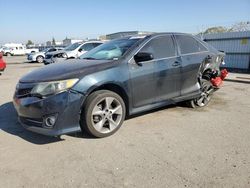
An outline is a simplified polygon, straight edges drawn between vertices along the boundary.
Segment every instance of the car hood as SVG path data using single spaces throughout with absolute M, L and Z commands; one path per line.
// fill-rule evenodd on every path
M 47 52 L 46 55 L 53 55 L 61 53 L 65 53 L 65 51 L 63 50 L 59 50 L 57 51 L 51 52 Z
M 90 60 L 74 59 L 70 59 L 64 61 L 60 63 L 51 64 L 35 70 L 27 74 L 20 79 L 20 82 L 25 83 L 44 82 L 61 80 L 75 78 L 81 78 L 88 74 L 106 69 L 115 66 L 117 63 L 117 61 L 103 60 Z

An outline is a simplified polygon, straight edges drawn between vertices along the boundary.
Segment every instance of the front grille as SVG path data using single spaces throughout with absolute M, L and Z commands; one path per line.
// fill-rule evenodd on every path
M 36 84 L 30 83 L 21 83 L 19 82 L 16 87 L 15 96 L 18 98 L 22 98 L 31 96 L 31 92 L 33 88 L 35 85 Z
M 17 95 L 24 96 L 25 95 L 29 95 L 32 89 L 33 88 L 27 88 L 25 89 L 20 89 L 17 91 Z

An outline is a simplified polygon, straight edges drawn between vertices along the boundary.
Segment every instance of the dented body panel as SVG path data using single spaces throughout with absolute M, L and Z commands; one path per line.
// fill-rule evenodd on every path
M 73 59 L 57 64 L 50 65 L 34 71 L 24 76 L 20 80 L 14 96 L 14 103 L 21 120 L 25 127 L 35 132 L 50 135 L 57 135 L 78 130 L 80 130 L 80 126 L 78 123 L 80 119 L 79 115 L 87 97 L 94 91 L 101 89 L 108 89 L 118 93 L 125 100 L 127 115 L 131 115 L 140 112 L 156 108 L 165 105 L 177 102 L 193 99 L 201 94 L 201 79 L 205 79 L 210 80 L 220 75 L 219 67 L 223 60 L 224 54 L 211 47 L 204 42 L 188 34 L 168 33 L 162 33 L 144 36 L 140 38 L 133 46 L 128 49 L 120 59 L 106 60 L 95 60 Z M 30 94 L 32 87 L 38 83 L 69 79 L 78 78 L 79 80 L 71 89 L 63 94 L 58 94 L 44 98 L 35 97 Z M 159 37 L 170 37 L 173 43 L 174 54 L 163 57 L 157 57 L 157 49 L 160 53 L 162 48 L 158 49 L 150 48 L 154 57 L 152 60 L 139 63 L 136 63 L 134 56 L 143 50 L 146 45 Z M 180 45 L 176 40 L 176 35 L 183 35 L 195 40 L 202 49 L 191 53 L 183 53 Z M 47 129 L 43 127 L 44 121 L 50 114 L 57 114 L 58 121 L 54 129 Z M 40 121 L 41 126 L 37 128 L 27 120 Z M 71 117 L 64 121 L 66 115 Z M 22 91 L 26 92 L 21 96 L 19 95 Z M 32 101 L 27 105 L 25 101 Z M 33 107 L 37 111 L 32 111 Z M 70 97 L 75 100 L 69 100 Z

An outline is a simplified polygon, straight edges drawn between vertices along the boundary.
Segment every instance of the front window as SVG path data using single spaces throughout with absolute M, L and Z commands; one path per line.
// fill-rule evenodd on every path
M 172 57 L 176 56 L 176 52 L 173 40 L 170 34 L 166 36 L 160 36 L 153 39 L 148 42 L 140 51 L 141 52 L 151 53 L 153 55 L 154 59 L 158 59 Z
M 79 57 L 82 59 L 86 59 L 105 60 L 117 60 L 121 58 L 125 53 L 129 49 L 138 41 L 141 40 L 138 38 L 130 38 L 125 39 L 121 39 L 113 40 L 104 44 L 101 45 L 86 53 Z
M 75 43 L 73 44 L 72 44 L 68 46 L 63 50 L 67 51 L 72 51 L 79 47 L 81 44 L 82 43 Z

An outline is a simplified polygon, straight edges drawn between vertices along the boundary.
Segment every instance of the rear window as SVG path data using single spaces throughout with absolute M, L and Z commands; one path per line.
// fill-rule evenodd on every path
M 208 50 L 198 41 L 194 38 L 190 36 L 182 35 L 176 35 L 176 39 L 178 43 L 181 53 L 182 54 L 186 54 L 200 52 Z

